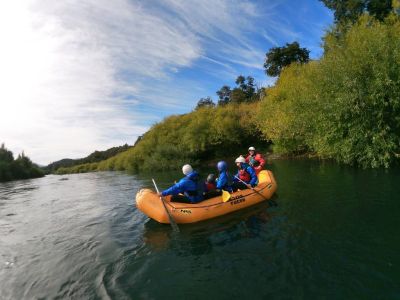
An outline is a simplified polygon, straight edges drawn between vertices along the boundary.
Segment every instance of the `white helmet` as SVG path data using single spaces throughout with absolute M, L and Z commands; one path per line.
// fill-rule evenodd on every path
M 248 148 L 248 151 L 255 151 L 255 148 L 252 146 Z
M 193 172 L 193 169 L 191 165 L 187 164 L 182 167 L 182 171 L 184 175 L 187 175 Z
M 239 156 L 235 161 L 235 163 L 245 163 L 246 161 L 244 157 L 243 156 Z

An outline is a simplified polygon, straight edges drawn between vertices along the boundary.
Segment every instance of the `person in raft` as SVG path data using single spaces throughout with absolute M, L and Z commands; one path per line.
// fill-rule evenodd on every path
M 260 171 L 264 168 L 265 162 L 265 161 L 261 154 L 256 152 L 256 149 L 252 146 L 248 148 L 249 155 L 246 158 L 246 163 L 253 167 L 257 175 L 258 175 Z
M 219 172 L 219 176 L 216 185 L 216 189 L 220 190 L 224 190 L 229 192 L 232 193 L 233 191 L 232 187 L 233 181 L 232 175 L 229 174 L 227 170 L 228 168 L 227 164 L 225 161 L 221 161 L 217 163 L 217 168 Z
M 209 174 L 205 182 L 205 187 L 204 191 L 207 192 L 214 191 L 216 188 L 216 178 L 214 174 Z
M 198 203 L 203 200 L 203 182 L 200 180 L 199 175 L 188 163 L 182 167 L 182 171 L 185 176 L 180 181 L 169 188 L 165 190 L 157 195 L 162 196 L 172 195 L 171 201 L 176 202 Z
M 255 187 L 258 183 L 258 179 L 255 171 L 252 166 L 248 164 L 243 156 L 239 156 L 235 161 L 236 164 L 238 168 L 238 172 L 235 176 L 233 180 L 234 181 L 233 186 L 233 190 L 236 191 L 239 189 L 241 190 Z
M 214 197 L 219 196 L 223 193 L 221 191 L 217 189 L 216 184 L 216 176 L 213 174 L 209 174 L 204 184 L 204 200 L 207 199 L 213 198 Z

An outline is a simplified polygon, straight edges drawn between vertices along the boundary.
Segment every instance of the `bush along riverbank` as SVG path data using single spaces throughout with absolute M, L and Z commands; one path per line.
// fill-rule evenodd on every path
M 35 164 L 22 152 L 15 160 L 12 152 L 6 149 L 3 143 L 0 148 L 0 182 L 2 182 L 20 179 L 25 179 L 43 177 L 45 173 Z
M 105 170 L 127 170 L 136 172 L 145 171 L 154 171 L 171 170 L 179 168 L 184 164 L 189 162 L 196 166 L 203 162 L 224 157 L 229 157 L 238 153 L 246 153 L 248 146 L 252 145 L 266 148 L 270 142 L 262 139 L 261 132 L 257 127 L 255 113 L 258 109 L 259 101 L 248 104 L 232 104 L 213 108 L 205 107 L 184 115 L 174 115 L 153 126 L 133 148 L 101 162 L 76 166 L 72 168 L 61 168 L 57 170 L 58 174 Z
M 392 15 L 382 23 L 368 16 L 363 16 L 349 29 L 338 37 L 332 32 L 325 37 L 325 54 L 320 60 L 301 65 L 294 64 L 284 69 L 275 86 L 269 89 L 266 97 L 261 105 L 259 125 L 264 135 L 274 141 L 276 152 L 283 153 L 299 151 L 312 151 L 323 157 L 333 158 L 339 162 L 364 167 L 389 167 L 399 162 L 400 146 L 400 22 L 398 16 Z

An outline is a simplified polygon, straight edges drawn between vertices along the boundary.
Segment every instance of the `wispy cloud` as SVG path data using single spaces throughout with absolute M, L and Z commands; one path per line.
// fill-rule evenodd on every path
M 263 1 L 216 0 L 152 0 L 148 1 L 132 0 L 72 0 L 64 1 L 42 0 L 27 0 L 23 1 L 3 1 L 0 5 L 0 36 L 2 40 L 0 51 L 0 108 L 0 142 L 4 142 L 16 153 L 24 149 L 33 160 L 42 164 L 66 157 L 82 157 L 96 149 L 100 150 L 127 142 L 131 144 L 150 126 L 168 114 L 189 112 L 199 97 L 213 95 L 216 89 L 240 74 L 260 74 L 258 82 L 271 82 L 263 75 L 262 64 L 268 46 L 275 46 L 285 39 L 301 38 L 301 34 L 278 13 L 282 5 L 291 5 L 289 0 Z
M 122 0 L 114 1 L 111 7 L 108 1 L 33 1 L 26 5 L 8 3 L 1 11 L 3 43 L 7 46 L 1 49 L 1 79 L 5 87 L 0 90 L 1 102 L 0 137 L 13 146 L 16 151 L 29 148 L 28 152 L 34 160 L 42 164 L 63 157 L 78 157 L 87 154 L 96 149 L 118 145 L 124 142 L 133 143 L 136 136 L 144 132 L 149 125 L 143 121 L 140 114 L 131 109 L 135 102 L 128 107 L 122 99 L 114 94 L 133 95 L 139 93 L 146 80 L 166 77 L 170 68 L 188 66 L 200 53 L 201 48 L 192 34 L 182 28 L 176 28 L 145 11 L 137 4 Z

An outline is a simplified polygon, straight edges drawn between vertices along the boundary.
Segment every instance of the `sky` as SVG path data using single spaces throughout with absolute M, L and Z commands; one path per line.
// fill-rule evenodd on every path
M 0 1 L 0 141 L 17 156 L 22 151 L 36 163 L 43 165 L 65 158 L 82 158 L 95 151 L 125 144 L 131 145 L 153 125 L 169 115 L 187 113 L 193 110 L 200 98 L 209 96 L 217 103 L 216 91 L 224 85 L 234 86 L 237 75 L 252 76 L 260 87 L 274 84 L 275 79 L 265 75 L 263 67 L 266 52 L 273 47 L 280 47 L 295 41 L 310 50 L 310 58 L 317 59 L 322 56 L 321 37 L 333 22 L 333 14 L 319 0 L 190 0 L 21 0 L 17 1 Z

